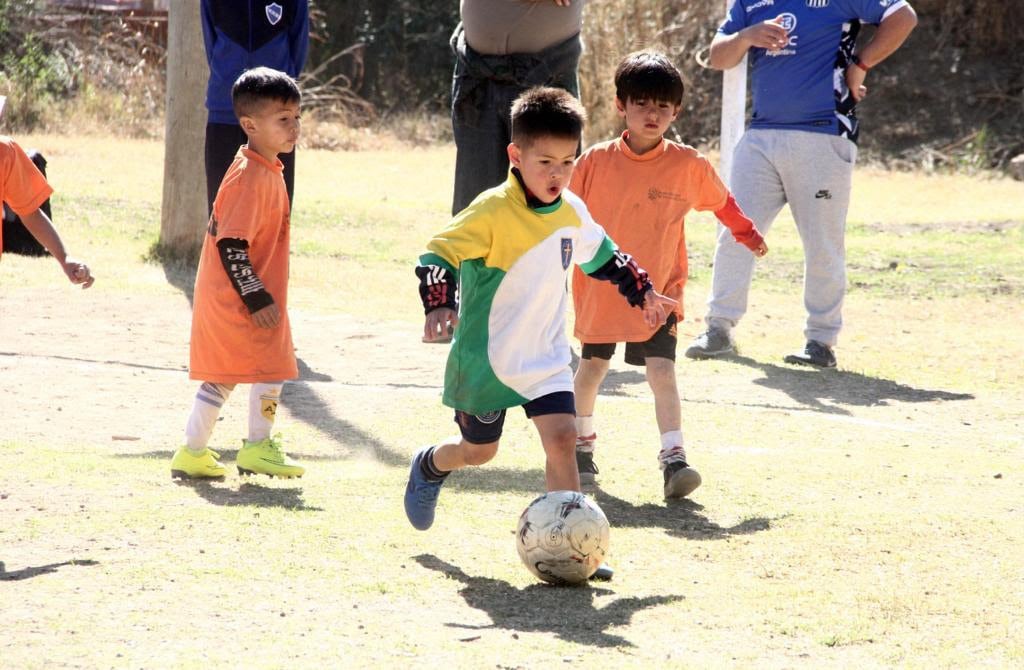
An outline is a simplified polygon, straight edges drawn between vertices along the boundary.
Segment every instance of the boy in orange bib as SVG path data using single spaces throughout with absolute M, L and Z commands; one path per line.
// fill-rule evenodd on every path
M 655 414 L 661 438 L 660 464 L 665 498 L 683 498 L 701 483 L 700 475 L 687 463 L 681 427 L 680 400 L 675 377 L 676 324 L 683 318 L 683 288 L 688 273 L 683 219 L 690 210 L 711 211 L 758 258 L 768 251 L 762 237 L 739 208 L 708 160 L 691 147 L 664 139 L 664 134 L 679 113 L 684 88 L 680 73 L 664 55 L 648 51 L 629 54 L 617 67 L 615 105 L 627 128 L 619 138 L 590 147 L 578 160 L 569 189 L 580 196 L 611 237 L 633 253 L 638 264 L 646 269 L 656 291 L 679 302 L 666 324 L 652 327 L 625 308 L 615 289 L 574 271 L 575 334 L 582 344 L 581 362 L 574 379 L 577 415 L 577 461 L 581 483 L 593 484 L 598 471 L 593 458 L 596 436 L 593 413 L 598 391 L 618 342 L 626 342 L 625 360 L 628 364 L 643 365 L 655 398 Z
M 300 92 L 293 79 L 283 72 L 261 67 L 245 71 L 233 85 L 232 98 L 235 110 L 249 143 L 240 147 L 219 188 L 204 241 L 195 285 L 190 353 L 190 377 L 201 382 L 186 429 L 186 444 L 175 453 L 171 465 L 172 478 L 221 478 L 226 470 L 207 444 L 224 402 L 238 383 L 250 383 L 248 438 L 238 452 L 237 465 L 240 474 L 260 473 L 280 477 L 301 477 L 305 470 L 285 455 L 278 435 L 270 436 L 283 383 L 298 376 L 287 310 L 287 284 L 289 269 L 290 207 L 278 154 L 293 151 L 300 133 Z
M 46 179 L 25 152 L 12 138 L 0 135 L 0 202 L 5 203 L 20 217 L 25 227 L 59 263 L 68 279 L 74 284 L 80 284 L 84 289 L 89 287 L 95 282 L 86 264 L 68 258 L 63 242 L 46 213 L 40 209 L 54 191 Z M 0 228 L 0 255 L 3 249 L 2 228 Z M 0 96 L 0 116 L 3 110 L 2 96 Z

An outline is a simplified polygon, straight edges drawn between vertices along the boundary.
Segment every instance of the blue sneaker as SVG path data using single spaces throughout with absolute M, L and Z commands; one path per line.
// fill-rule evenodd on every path
M 422 449 L 413 457 L 410 470 L 410 474 L 405 493 L 404 500 L 405 511 L 409 520 L 413 527 L 419 530 L 427 530 L 433 525 L 438 495 L 445 479 L 429 480 L 424 476 L 421 464 L 426 455 L 433 447 L 429 446 Z

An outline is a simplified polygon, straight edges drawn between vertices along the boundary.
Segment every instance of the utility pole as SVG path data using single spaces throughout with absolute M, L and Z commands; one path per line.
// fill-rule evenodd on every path
M 204 154 L 206 117 L 205 90 L 209 74 L 203 41 L 198 0 L 176 0 L 169 5 L 166 80 L 167 87 L 164 174 L 160 238 L 158 244 L 158 255 L 169 260 L 192 260 L 198 257 L 208 217 Z

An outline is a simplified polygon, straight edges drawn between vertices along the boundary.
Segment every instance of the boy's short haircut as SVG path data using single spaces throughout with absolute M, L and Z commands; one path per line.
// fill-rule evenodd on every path
M 522 147 L 528 146 L 534 141 L 543 137 L 554 137 L 580 141 L 587 114 L 581 103 L 571 94 L 563 89 L 551 87 L 534 87 L 522 93 L 514 102 L 511 109 L 511 141 Z
M 684 86 L 680 72 L 666 56 L 656 51 L 643 50 L 631 53 L 624 58 L 617 67 L 615 74 L 616 97 L 623 102 L 642 100 L 652 100 L 658 102 L 666 102 L 679 106 L 682 101 Z
M 286 73 L 266 67 L 257 67 L 244 71 L 233 84 L 231 93 L 234 112 L 239 119 L 243 116 L 250 116 L 257 112 L 264 103 L 273 100 L 288 103 L 301 101 L 301 93 L 294 79 Z

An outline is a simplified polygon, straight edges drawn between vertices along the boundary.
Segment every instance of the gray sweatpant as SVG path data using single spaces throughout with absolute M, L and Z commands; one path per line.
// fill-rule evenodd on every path
M 787 202 L 790 206 L 804 248 L 804 302 L 808 314 L 804 337 L 834 346 L 842 325 L 841 311 L 846 287 L 845 254 L 845 224 L 858 146 L 847 139 L 829 134 L 794 130 L 748 129 L 739 140 L 734 155 L 730 187 L 739 205 L 766 237 L 775 217 Z M 732 328 L 746 312 L 755 259 L 748 249 L 735 241 L 727 228 L 719 224 L 707 318 L 709 326 Z

